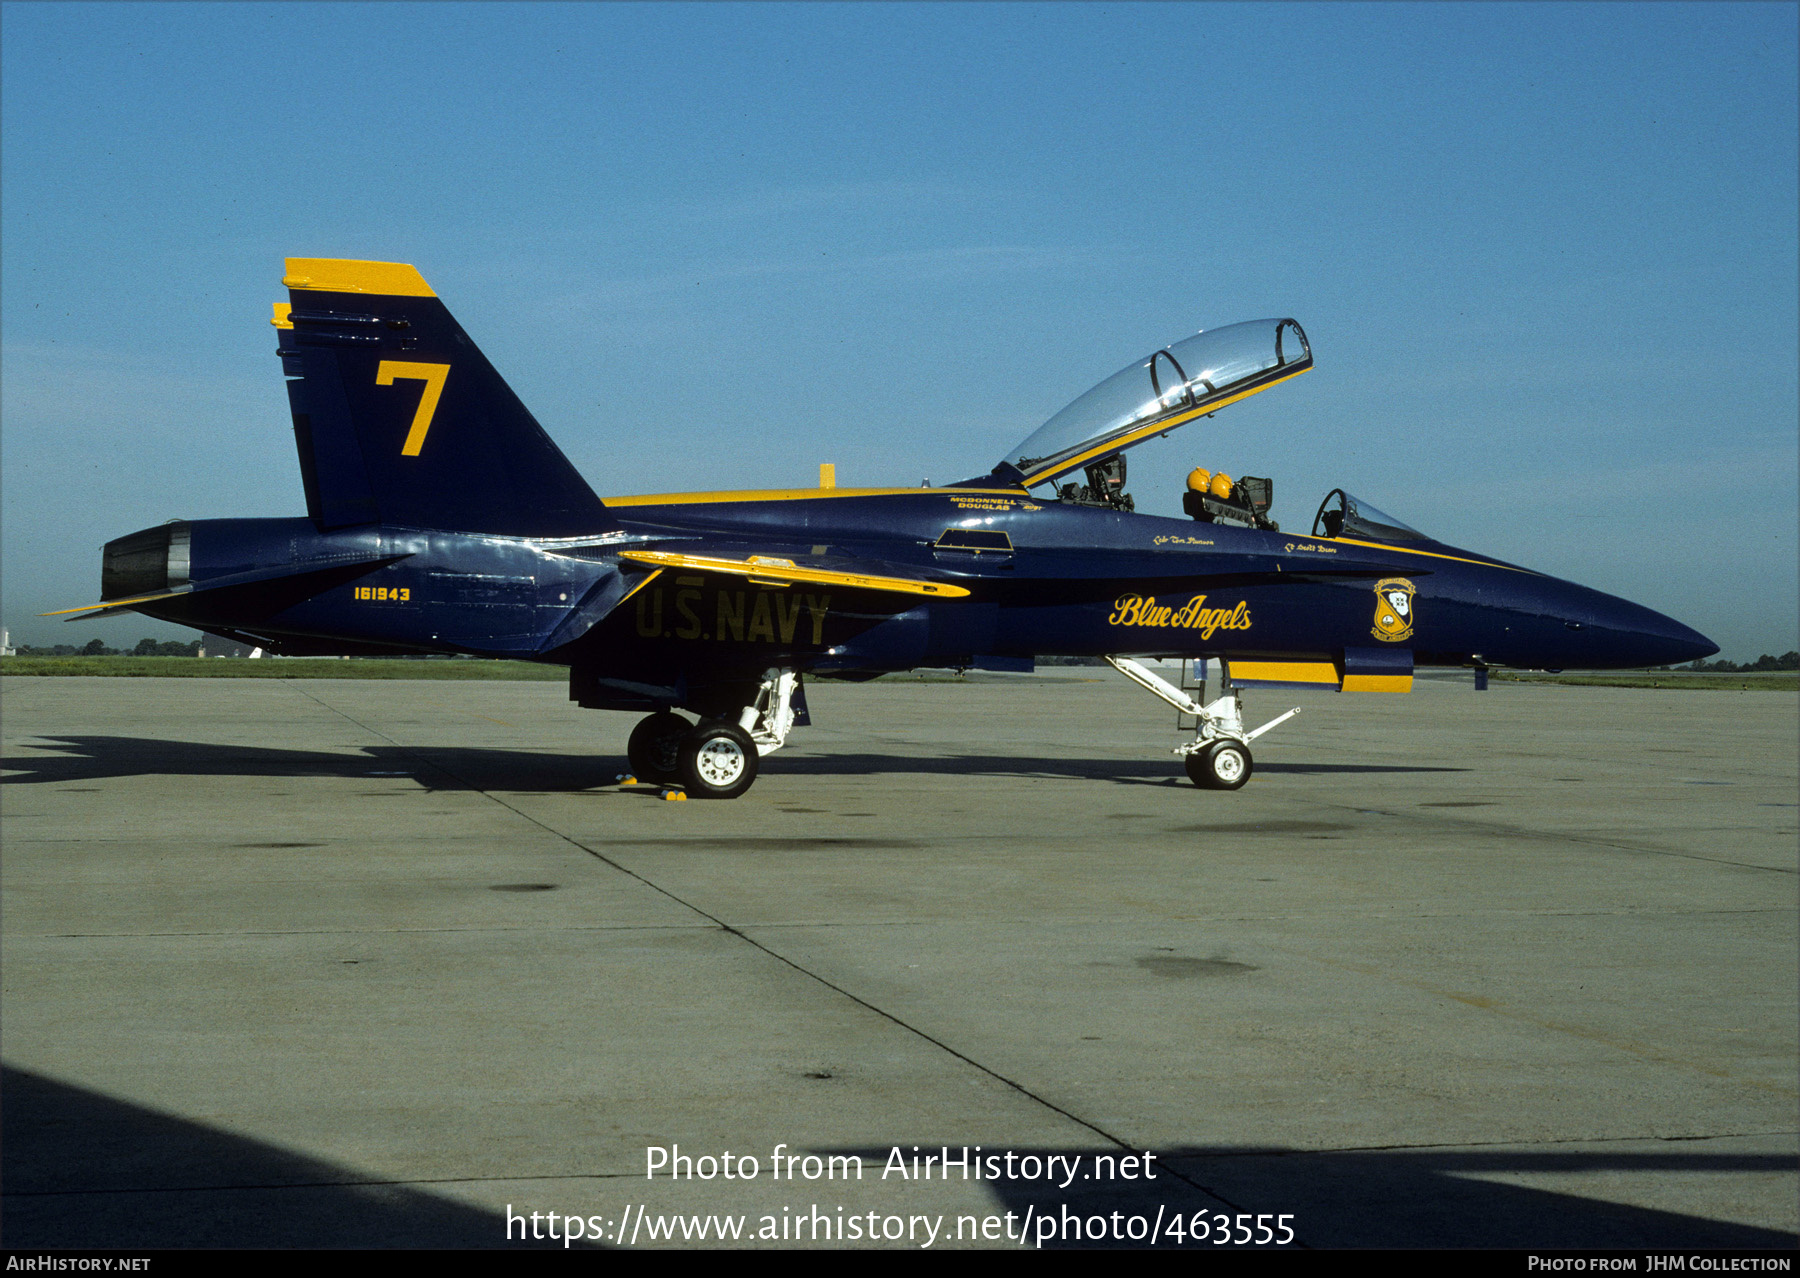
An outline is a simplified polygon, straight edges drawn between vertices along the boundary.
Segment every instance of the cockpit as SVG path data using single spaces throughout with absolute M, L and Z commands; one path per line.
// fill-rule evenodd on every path
M 1428 541 L 1426 535 L 1341 489 L 1332 489 L 1321 504 L 1315 517 L 1312 535 L 1334 538 L 1342 537 L 1383 542 Z
M 1050 484 L 1061 502 L 1131 512 L 1136 504 L 1126 489 L 1127 449 L 1307 371 L 1314 364 L 1310 344 L 1297 320 L 1286 318 L 1249 321 L 1201 332 L 1137 360 L 1071 402 L 1015 447 L 983 482 L 998 480 L 1031 488 Z M 1280 526 L 1270 517 L 1274 481 L 1260 477 L 1239 477 L 1197 468 L 1188 474 L 1182 507 L 1193 519 L 1275 531 Z M 1334 489 L 1320 506 L 1310 535 L 1384 541 L 1428 540 L 1423 534 L 1340 489 Z
M 1031 487 L 1054 482 L 1078 470 L 1100 470 L 1106 462 L 1134 445 L 1262 391 L 1309 369 L 1314 363 L 1306 336 L 1298 323 L 1291 318 L 1250 321 L 1201 332 L 1137 360 L 1082 395 L 1043 424 L 995 468 L 995 476 Z M 1095 493 L 1109 490 L 1104 471 L 1087 486 Z
M 993 478 L 1034 487 L 1050 483 L 1062 502 L 1131 511 L 1136 503 L 1125 489 L 1127 449 L 1307 371 L 1314 363 L 1306 335 L 1296 320 L 1285 318 L 1250 321 L 1201 332 L 1135 361 L 1057 412 L 995 467 Z M 1192 481 L 1184 504 L 1195 519 L 1243 523 L 1253 527 L 1273 527 L 1266 517 L 1273 486 L 1268 480 L 1216 481 L 1209 471 L 1198 489 Z M 1087 482 L 1073 478 L 1078 470 Z

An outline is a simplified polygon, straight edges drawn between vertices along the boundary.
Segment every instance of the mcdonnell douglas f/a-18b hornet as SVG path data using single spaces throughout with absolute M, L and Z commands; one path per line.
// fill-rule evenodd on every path
M 826 466 L 817 488 L 598 498 L 411 265 L 291 258 L 274 316 L 306 500 L 305 518 L 176 520 L 108 543 L 99 605 L 69 610 L 90 617 L 131 611 L 221 634 L 281 655 L 462 654 L 568 666 L 570 697 L 584 707 L 647 713 L 628 741 L 631 774 L 674 795 L 736 798 L 807 714 L 805 675 L 858 679 L 925 666 L 1029 671 L 1039 655 L 1097 656 L 1195 721 L 1195 736 L 1177 749 L 1198 786 L 1235 790 L 1252 774 L 1251 741 L 1285 717 L 1247 731 L 1238 690 L 1256 684 L 1404 693 L 1419 666 L 1472 668 L 1479 688 L 1489 667 L 1628 667 L 1689 661 L 1718 651 L 1703 635 L 1640 605 L 1437 541 L 1340 489 L 1328 494 L 1305 534 L 1270 520 L 1271 481 L 1193 471 L 1180 519 L 1137 514 L 1125 489 L 1126 449 L 1309 371 L 1314 361 L 1306 333 L 1289 317 L 1208 329 L 1135 361 L 1066 406 L 982 475 L 941 487 L 837 488 Z M 1143 661 L 1169 657 L 1215 663 L 1218 696 L 1167 681 Z

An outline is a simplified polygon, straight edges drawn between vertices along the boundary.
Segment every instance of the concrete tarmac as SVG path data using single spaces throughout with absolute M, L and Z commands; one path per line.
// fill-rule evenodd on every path
M 7 1247 L 544 1246 L 548 1212 L 581 1220 L 579 1244 L 657 1246 L 743 1216 L 741 1245 L 822 1245 L 943 1246 L 1144 1245 L 1277 1236 L 1311 1247 L 1793 1247 L 1797 1231 L 1797 697 L 1793 695 L 1422 682 L 1411 696 L 1249 693 L 1251 723 L 1299 703 L 1305 712 L 1256 744 L 1257 775 L 1240 793 L 1197 791 L 1180 771 L 1172 712 L 1108 671 L 1088 679 L 808 686 L 813 716 L 738 802 L 669 802 L 612 784 L 634 716 L 579 711 L 558 684 L 25 678 L 4 681 L 3 1193 L 0 1239 Z M 999 1175 L 976 1179 L 922 1160 L 979 1146 Z M 646 1178 L 647 1150 L 678 1147 L 695 1176 Z M 702 1176 L 725 1152 L 757 1158 L 756 1177 Z

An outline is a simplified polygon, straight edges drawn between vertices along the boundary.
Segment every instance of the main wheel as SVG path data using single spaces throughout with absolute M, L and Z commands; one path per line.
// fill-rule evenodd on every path
M 1186 769 L 1191 780 L 1201 788 L 1234 790 L 1242 787 L 1251 776 L 1253 768 L 1251 753 L 1246 745 L 1234 740 L 1226 739 L 1213 742 L 1203 750 L 1185 756 Z
M 683 737 L 691 730 L 693 723 L 679 715 L 665 711 L 647 716 L 633 730 L 628 741 L 628 759 L 633 775 L 643 782 L 657 784 L 672 782 L 678 778 L 680 767 L 680 748 Z
M 748 733 L 731 723 L 711 723 L 692 729 L 681 741 L 679 753 L 680 778 L 692 798 L 735 799 L 748 790 L 757 776 L 759 754 Z

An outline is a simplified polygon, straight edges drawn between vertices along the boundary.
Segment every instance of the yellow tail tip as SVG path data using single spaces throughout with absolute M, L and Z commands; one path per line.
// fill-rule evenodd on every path
M 409 264 L 337 259 L 286 258 L 283 284 L 290 289 L 396 296 L 435 297 L 435 293 L 414 266 Z

